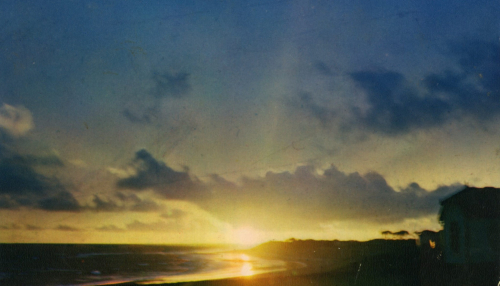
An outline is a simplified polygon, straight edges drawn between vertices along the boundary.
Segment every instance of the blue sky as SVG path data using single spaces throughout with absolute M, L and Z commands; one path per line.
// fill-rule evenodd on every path
M 252 229 L 264 239 L 295 237 L 312 238 L 369 239 L 383 231 L 437 229 L 438 200 L 465 185 L 499 186 L 500 40 L 500 4 L 496 1 L 380 1 L 375 4 L 364 1 L 289 1 L 214 1 L 25 1 L 0 4 L 0 167 L 5 171 L 0 177 L 0 215 L 10 219 L 1 227 L 7 231 L 1 241 L 76 241 L 66 230 L 79 231 L 81 241 L 116 241 L 115 232 L 127 233 L 129 238 L 118 242 L 144 242 L 142 232 L 156 233 L 152 241 L 230 241 L 238 229 Z

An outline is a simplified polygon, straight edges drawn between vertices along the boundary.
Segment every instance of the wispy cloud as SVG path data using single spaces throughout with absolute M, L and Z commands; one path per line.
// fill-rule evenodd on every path
M 95 229 L 99 231 L 116 232 L 122 232 L 126 230 L 121 228 L 120 228 L 114 225 L 104 225 L 106 226 L 102 226 Z
M 92 204 L 84 208 L 85 209 L 90 211 L 105 212 L 124 212 L 128 211 L 137 212 L 152 212 L 160 210 L 161 206 L 157 203 L 151 199 L 143 199 L 138 196 L 134 194 L 126 194 L 122 192 L 117 192 L 112 196 L 94 195 L 92 202 Z
M 30 224 L 26 224 L 25 226 L 26 230 L 36 231 L 41 230 L 43 230 L 43 228 L 35 225 Z
M 175 73 L 167 72 L 153 72 L 152 79 L 155 85 L 152 91 L 153 95 L 159 98 L 163 97 L 167 97 L 180 98 L 186 96 L 189 92 L 191 88 L 189 81 L 190 74 L 186 72 L 179 72 Z
M 172 98 L 178 99 L 186 97 L 190 93 L 191 87 L 189 80 L 190 74 L 186 72 L 181 72 L 175 73 L 154 71 L 150 79 L 153 81 L 153 87 L 148 91 L 144 91 L 145 95 L 142 99 L 142 101 L 131 105 L 122 111 L 122 115 L 130 122 L 134 124 L 151 124 L 158 120 L 161 116 L 160 107 L 162 103 L 162 99 L 167 99 Z
M 0 229 L 7 230 L 17 230 L 23 228 L 20 225 L 13 223 L 10 224 L 0 225 Z
M 81 231 L 81 229 L 73 227 L 66 225 L 59 225 L 53 229 L 56 229 L 54 230 L 67 231 L 73 231 L 71 232 Z
M 154 115 L 157 112 L 153 109 L 149 108 L 149 109 L 138 115 L 134 113 L 135 112 L 129 109 L 126 109 L 122 112 L 123 116 L 127 119 L 132 123 L 141 124 L 149 124 L 152 122 Z

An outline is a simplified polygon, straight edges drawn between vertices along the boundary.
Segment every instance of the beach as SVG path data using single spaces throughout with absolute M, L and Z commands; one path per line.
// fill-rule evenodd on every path
M 362 243 L 358 242 L 318 241 L 271 242 L 259 246 L 247 252 L 253 255 L 260 255 L 270 259 L 281 258 L 287 263 L 287 269 L 283 271 L 223 279 L 173 283 L 156 283 L 156 285 L 217 286 L 288 285 L 338 285 L 342 286 L 353 285 L 403 285 L 408 286 L 421 285 L 420 276 L 420 259 L 414 241 L 384 241 L 380 240 Z M 154 281 L 143 281 L 131 283 L 125 283 L 120 285 L 129 285 L 150 284 Z
M 303 269 L 300 271 L 286 271 L 278 273 L 272 273 L 246 277 L 241 277 L 226 279 L 203 281 L 172 283 L 162 283 L 154 285 L 210 286 L 246 286 L 269 285 L 291 286 L 314 285 L 322 286 L 331 285 L 343 286 L 352 285 L 386 285 L 403 285 L 408 286 L 417 285 L 421 285 L 417 271 L 410 274 L 402 272 L 396 273 L 383 273 L 368 269 L 363 269 L 363 265 L 360 266 L 353 265 L 339 269 L 321 272 L 307 273 L 313 269 Z M 143 283 L 125 283 L 121 286 L 141 285 Z
M 227 248 L 151 245 L 82 245 L 0 244 L 0 284 L 8 286 L 27 285 L 51 285 L 55 286 L 68 285 L 91 286 L 98 285 L 174 285 L 197 286 L 312 285 L 335 285 L 339 286 L 364 285 L 382 285 L 386 286 L 399 285 L 411 286 L 444 285 L 497 285 L 498 264 L 484 264 L 470 265 L 465 268 L 459 265 L 449 265 L 442 262 L 439 249 L 428 249 L 424 251 L 416 245 L 414 240 L 374 240 L 365 242 L 349 241 L 331 241 L 293 240 L 284 242 L 271 241 L 249 249 L 232 250 Z

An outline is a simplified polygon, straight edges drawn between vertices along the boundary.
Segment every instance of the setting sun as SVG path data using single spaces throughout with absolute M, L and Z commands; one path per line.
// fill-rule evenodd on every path
M 242 227 L 232 231 L 229 239 L 234 243 L 237 244 L 247 246 L 251 246 L 263 242 L 264 239 L 262 233 L 250 227 Z

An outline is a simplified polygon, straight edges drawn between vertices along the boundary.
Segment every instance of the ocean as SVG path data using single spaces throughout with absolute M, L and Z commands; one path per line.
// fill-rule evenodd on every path
M 250 256 L 243 251 L 227 246 L 179 246 L 157 245 L 104 245 L 64 244 L 0 244 L 0 285 L 110 285 L 128 282 L 140 282 L 146 284 L 183 282 L 218 279 L 252 275 L 278 271 L 286 270 L 286 262 L 278 260 L 268 260 Z

